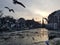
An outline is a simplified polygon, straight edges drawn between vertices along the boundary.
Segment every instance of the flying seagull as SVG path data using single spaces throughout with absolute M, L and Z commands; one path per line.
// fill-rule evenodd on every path
M 9 8 L 10 7 L 4 7 L 9 10 L 9 12 L 13 11 L 11 12 L 15 13 L 14 10 Z
M 49 40 L 51 40 L 57 37 L 54 35 L 55 36 L 50 35 L 52 36 L 49 36 Z
M 14 5 L 15 4 L 18 4 L 25 8 L 25 5 L 20 2 L 16 1 L 18 0 L 13 0 Z

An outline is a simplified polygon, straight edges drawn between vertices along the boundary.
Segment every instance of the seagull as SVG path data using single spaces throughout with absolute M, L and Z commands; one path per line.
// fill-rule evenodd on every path
M 52 39 L 56 38 L 55 34 L 54 36 L 49 36 L 49 40 L 53 40 Z
M 21 4 L 23 3 L 16 1 L 18 0 L 13 0 L 13 4 L 18 4 L 25 8 L 24 4 Z
M 11 12 L 15 13 L 14 10 L 9 8 L 10 7 L 4 7 L 9 10 L 9 12 L 13 11 Z

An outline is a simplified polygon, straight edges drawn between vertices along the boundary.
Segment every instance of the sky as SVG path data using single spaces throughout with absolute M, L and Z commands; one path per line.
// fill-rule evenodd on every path
M 60 9 L 60 5 L 59 7 L 60 3 L 60 0 L 18 0 L 18 1 L 23 3 L 26 7 L 27 8 L 23 8 L 21 5 L 15 4 L 17 5 L 14 5 L 12 0 L 0 0 L 0 10 L 2 10 L 4 14 L 4 16 L 9 15 L 7 16 L 12 16 L 17 19 L 22 17 L 26 19 L 30 19 L 35 18 L 33 19 L 38 20 L 42 18 L 42 17 L 46 17 L 51 13 L 55 11 Z M 3 8 L 6 6 L 12 9 L 14 9 L 15 13 L 11 12 L 10 13 L 7 9 Z

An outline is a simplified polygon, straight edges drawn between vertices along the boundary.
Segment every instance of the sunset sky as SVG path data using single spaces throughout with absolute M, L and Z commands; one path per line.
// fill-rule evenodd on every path
M 13 17 L 18 19 L 18 18 L 22 17 L 26 19 L 29 19 L 36 18 L 34 19 L 39 18 L 36 20 L 38 20 L 42 17 L 46 17 L 51 13 L 56 10 L 59 10 L 60 8 L 59 4 L 60 6 L 60 0 L 17 0 L 23 3 L 26 7 L 26 8 L 21 7 L 23 6 L 17 5 L 19 4 L 14 5 L 12 0 L 0 0 L 0 10 L 2 10 L 4 14 L 4 15 L 8 15 L 13 16 Z M 6 9 L 4 7 L 6 6 L 10 8 L 14 9 L 15 13 L 10 12 Z

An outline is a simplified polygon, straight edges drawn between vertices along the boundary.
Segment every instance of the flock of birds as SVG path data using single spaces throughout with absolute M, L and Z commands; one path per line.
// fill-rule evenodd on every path
M 25 5 L 20 2 L 16 0 L 13 0 L 13 4 L 18 4 L 25 8 L 26 8 Z M 9 10 L 9 12 L 11 12 L 15 13 L 16 12 L 12 9 L 10 9 L 10 8 L 6 6 L 7 7 L 3 7 Z

